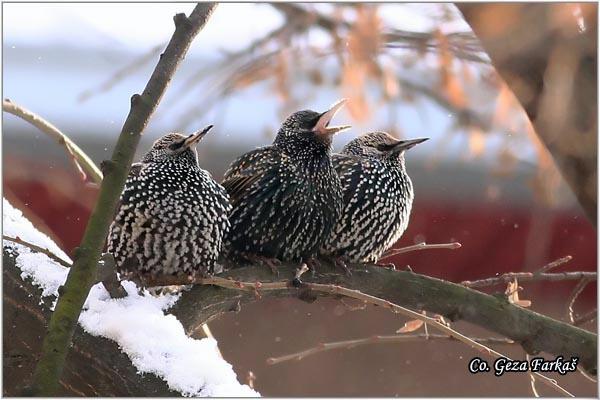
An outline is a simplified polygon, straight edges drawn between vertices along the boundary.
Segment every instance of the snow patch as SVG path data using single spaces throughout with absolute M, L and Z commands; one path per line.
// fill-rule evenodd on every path
M 27 247 L 9 241 L 3 240 L 3 246 L 17 250 L 19 254 L 16 260 L 16 266 L 22 270 L 21 279 L 31 278 L 34 284 L 41 287 L 43 290 L 42 297 L 58 296 L 58 289 L 64 282 L 68 273 L 67 269 L 43 254 L 34 252 Z M 39 231 L 22 215 L 21 211 L 15 208 L 5 199 L 3 199 L 3 235 L 15 238 L 15 236 L 25 241 L 39 246 L 48 250 L 60 258 L 70 263 L 73 261 L 46 235 Z
M 194 339 L 187 336 L 181 323 L 172 315 L 163 313 L 178 300 L 178 295 L 151 296 L 147 293 L 140 295 L 134 283 L 127 281 L 122 283 L 128 294 L 127 298 L 111 299 L 101 283 L 92 287 L 78 322 L 88 334 L 114 340 L 140 373 L 152 373 L 163 379 L 171 389 L 188 396 L 235 397 L 254 397 L 260 395 L 248 386 L 239 383 L 231 365 L 224 360 L 218 352 L 217 343 L 214 339 Z M 58 288 L 66 279 L 68 270 L 43 254 L 33 252 L 27 247 L 3 240 L 3 246 L 15 249 L 19 254 L 16 260 L 16 266 L 22 270 L 22 279 L 29 278 L 44 290 L 42 296 L 58 296 Z M 71 262 L 68 256 L 47 236 L 37 230 L 20 212 L 3 198 L 3 234 L 9 236 L 16 237 L 45 248 L 66 261 Z

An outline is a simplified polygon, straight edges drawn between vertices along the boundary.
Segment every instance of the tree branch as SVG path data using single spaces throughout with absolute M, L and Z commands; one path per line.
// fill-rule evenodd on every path
M 543 351 L 565 357 L 576 356 L 580 358 L 580 365 L 592 373 L 596 374 L 597 335 L 582 329 L 509 303 L 503 295 L 493 296 L 470 289 L 461 285 L 405 271 L 398 271 L 371 265 L 352 266 L 352 276 L 328 269 L 324 263 L 315 276 L 304 276 L 304 282 L 340 286 L 350 290 L 357 289 L 369 295 L 377 297 L 413 310 L 424 310 L 441 315 L 451 320 L 462 320 L 470 322 L 518 342 L 528 353 L 533 354 Z M 263 297 L 297 297 L 311 302 L 318 296 L 334 296 L 341 293 L 316 292 L 314 288 L 304 286 L 297 289 L 288 282 L 272 282 L 273 277 L 269 269 L 258 266 L 245 266 L 232 269 L 223 274 L 219 281 L 199 280 L 195 283 L 203 283 L 184 293 L 172 311 L 187 329 L 209 321 L 226 312 L 239 310 L 242 304 L 252 302 Z M 279 267 L 280 275 L 292 278 L 295 273 L 295 266 L 286 264 Z M 163 282 L 156 281 L 151 284 L 188 284 L 192 282 L 171 280 Z M 240 287 L 241 282 L 251 282 L 251 287 Z M 213 286 L 215 284 L 226 285 L 229 289 Z
M 205 24 L 215 7 L 215 3 L 202 3 L 196 5 L 189 18 L 182 14 L 177 14 L 174 18 L 176 28 L 149 81 L 141 95 L 133 95 L 131 99 L 131 110 L 125 122 L 112 156 L 112 160 L 108 162 L 96 206 L 88 222 L 82 241 L 74 256 L 74 263 L 68 274 L 63 293 L 59 298 L 49 324 L 48 333 L 44 339 L 42 355 L 34 373 L 32 386 L 28 392 L 37 396 L 50 396 L 56 392 L 69 347 L 83 304 L 96 277 L 96 268 L 119 197 L 123 189 L 141 134 L 161 99 L 172 77 L 185 55 L 193 39 Z
M 39 116 L 23 107 L 12 102 L 8 99 L 4 99 L 2 105 L 3 111 L 14 115 L 22 119 L 31 124 L 56 141 L 65 148 L 74 164 L 84 180 L 89 176 L 94 183 L 99 184 L 103 178 L 102 173 L 91 159 L 69 138 L 56 127 Z
M 355 289 L 351 289 L 337 285 L 332 284 L 312 283 L 302 283 L 299 287 L 305 290 L 307 289 L 319 293 L 323 293 L 327 295 L 339 295 L 357 299 L 382 307 L 390 309 L 392 312 L 402 314 L 409 317 L 423 321 L 436 329 L 445 333 L 475 349 L 487 355 L 492 355 L 499 357 L 509 358 L 504 355 L 458 332 L 436 319 L 406 308 L 387 300 L 367 294 Z M 259 281 L 251 282 L 244 282 L 218 277 L 214 277 L 200 280 L 204 284 L 208 284 L 217 285 L 225 288 L 253 292 L 256 297 L 260 298 L 263 291 L 269 291 L 288 290 L 290 285 L 297 286 L 291 281 L 268 282 L 264 283 Z M 573 395 L 557 384 L 555 380 L 534 371 L 535 377 L 539 379 L 543 383 L 562 394 L 573 397 Z M 305 268 L 305 264 L 301 270 L 295 274 L 297 280 Z

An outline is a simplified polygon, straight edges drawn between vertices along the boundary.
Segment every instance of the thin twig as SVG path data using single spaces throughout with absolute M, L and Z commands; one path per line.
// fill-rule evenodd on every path
M 468 287 L 478 287 L 491 286 L 509 283 L 515 279 L 522 281 L 555 281 L 581 279 L 585 276 L 588 276 L 588 273 L 579 271 L 575 272 L 551 273 L 547 272 L 572 260 L 572 256 L 568 255 L 567 256 L 557 259 L 545 265 L 533 272 L 509 272 L 499 276 L 472 281 L 463 281 L 461 284 Z
M 461 244 L 458 242 L 447 243 L 437 244 L 429 244 L 422 242 L 417 244 L 405 247 L 394 249 L 390 249 L 385 252 L 380 259 L 380 260 L 391 257 L 396 255 L 405 253 L 413 251 L 427 250 L 434 249 L 449 249 L 451 250 L 460 248 Z
M 572 324 L 575 322 L 574 311 L 574 305 L 578 297 L 582 292 L 590 281 L 590 279 L 583 277 L 574 288 L 571 294 L 568 299 L 567 304 L 567 311 L 569 320 Z
M 271 365 L 293 360 L 299 361 L 306 357 L 319 353 L 339 349 L 350 349 L 359 346 L 374 344 L 404 343 L 403 342 L 433 339 L 439 339 L 456 340 L 453 336 L 447 335 L 425 333 L 423 334 L 382 335 L 375 335 L 370 337 L 364 338 L 341 341 L 325 343 L 320 343 L 316 346 L 302 351 L 291 354 L 278 357 L 272 357 L 267 359 L 267 363 Z M 514 344 L 515 342 L 509 339 L 501 338 L 470 338 L 478 343 L 497 344 Z
M 18 237 L 10 237 L 2 234 L 2 239 L 19 244 L 29 248 L 34 251 L 44 254 L 54 261 L 55 261 L 66 268 L 70 268 L 71 264 L 57 256 L 46 248 L 43 248 L 32 243 L 26 241 Z
M 155 57 L 164 47 L 167 43 L 161 43 L 155 46 L 154 46 L 148 51 L 140 56 L 135 58 L 132 62 L 122 67 L 116 71 L 105 81 L 101 83 L 96 87 L 84 90 L 77 97 L 78 102 L 82 103 L 97 95 L 108 91 L 117 84 L 152 61 Z
M 592 382 L 597 383 L 598 381 L 595 377 L 590 375 L 589 373 L 579 366 L 578 365 L 577 370 L 585 379 L 586 379 Z
M 479 287 L 493 286 L 510 282 L 517 278 L 520 283 L 524 282 L 545 281 L 556 281 L 579 280 L 585 278 L 593 281 L 597 279 L 597 272 L 579 271 L 574 272 L 548 273 L 516 272 L 518 273 L 511 272 L 495 277 L 472 281 L 465 281 L 461 282 L 461 285 L 472 288 Z
M 534 397 L 539 398 L 540 396 L 538 392 L 537 393 L 536 383 L 536 379 L 533 373 L 532 373 L 529 369 L 528 374 L 530 378 L 530 386 Z M 527 353 L 525 353 L 527 362 L 530 363 L 530 355 Z
M 68 137 L 53 125 L 34 113 L 21 106 L 14 103 L 8 99 L 4 99 L 2 105 L 4 111 L 14 115 L 28 122 L 55 140 L 65 148 L 70 157 L 84 181 L 89 177 L 92 182 L 99 184 L 103 178 L 103 174 L 91 159 Z
M 539 274 L 548 272 L 549 271 L 572 260 L 573 256 L 568 255 L 567 256 L 560 258 L 549 263 L 537 270 L 535 273 Z
M 578 326 L 588 322 L 594 321 L 597 317 L 598 312 L 597 308 L 594 309 L 580 316 L 575 318 L 573 322 L 573 325 Z

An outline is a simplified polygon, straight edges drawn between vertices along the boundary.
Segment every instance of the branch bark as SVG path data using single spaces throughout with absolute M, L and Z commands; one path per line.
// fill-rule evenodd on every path
M 538 136 L 552 156 L 563 177 L 571 188 L 592 224 L 596 225 L 597 205 L 597 4 L 587 3 L 540 3 L 489 4 L 455 3 L 478 37 L 497 71 L 511 89 L 529 117 Z
M 595 375 L 597 366 L 596 356 L 597 346 L 597 335 L 582 329 L 509 303 L 503 296 L 493 296 L 453 283 L 405 271 L 398 271 L 371 265 L 352 267 L 352 275 L 348 276 L 322 267 L 314 277 L 305 276 L 304 280 L 311 283 L 332 284 L 358 290 L 369 295 L 378 297 L 413 310 L 424 310 L 441 315 L 453 321 L 462 320 L 470 322 L 518 342 L 528 353 L 533 354 L 543 351 L 568 358 L 572 356 L 579 357 L 581 366 Z M 326 294 L 290 286 L 277 290 L 242 291 L 237 289 L 227 289 L 210 285 L 198 285 L 185 293 L 171 311 L 182 323 L 187 331 L 193 331 L 198 325 L 216 318 L 226 312 L 239 310 L 241 305 L 266 297 L 297 297 L 310 301 Z M 274 279 L 269 269 L 257 266 L 246 266 L 230 270 L 221 276 L 237 281 L 266 283 Z M 285 265 L 279 267 L 280 275 L 294 277 L 295 266 Z
M 104 171 L 105 176 L 102 182 L 96 206 L 89 220 L 81 243 L 74 255 L 74 263 L 65 282 L 63 294 L 59 297 L 55 310 L 50 320 L 48 331 L 43 343 L 42 355 L 34 373 L 32 386 L 25 393 L 40 396 L 49 396 L 56 393 L 64 366 L 70 343 L 84 302 L 95 279 L 97 265 L 119 197 L 123 189 L 141 134 L 159 103 L 172 77 L 185 55 L 193 39 L 205 24 L 216 6 L 214 3 L 201 3 L 196 6 L 188 18 L 183 14 L 177 14 L 174 18 L 176 28 L 149 81 L 141 95 L 136 94 L 131 97 L 131 110 L 125 122 L 112 156 L 112 160 L 106 163 Z

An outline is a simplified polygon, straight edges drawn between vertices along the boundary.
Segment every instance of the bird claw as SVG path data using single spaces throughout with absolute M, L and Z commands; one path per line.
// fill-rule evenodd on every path
M 261 265 L 268 266 L 273 274 L 274 275 L 279 276 L 279 268 L 282 264 L 282 262 L 276 258 L 272 258 L 261 256 L 255 255 L 247 255 L 248 259 Z
M 317 267 L 318 269 L 321 265 L 321 262 L 315 257 L 311 257 L 306 261 L 306 265 L 307 265 L 311 272 L 311 276 L 314 277 L 317 271 Z
M 380 263 L 378 262 L 373 265 L 375 265 L 381 267 L 390 269 L 395 270 L 396 268 L 395 264 L 393 263 Z
M 267 260 L 266 259 L 265 264 L 268 265 L 271 270 L 272 274 L 276 276 L 279 276 L 279 267 L 281 264 L 281 262 L 280 261 L 276 259 L 271 259 L 273 260 Z
M 349 277 L 352 276 L 352 273 L 348 267 L 346 261 L 345 257 L 341 256 L 342 257 L 336 257 L 334 263 L 335 267 L 341 269 L 345 274 L 345 275 Z

